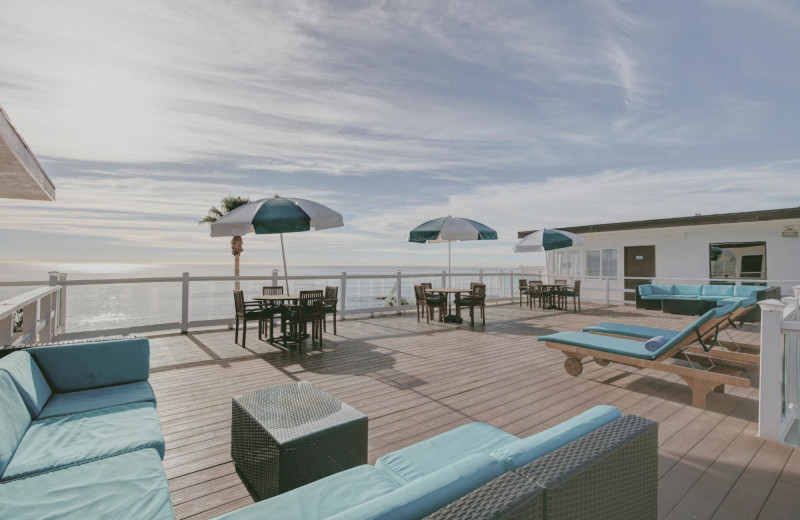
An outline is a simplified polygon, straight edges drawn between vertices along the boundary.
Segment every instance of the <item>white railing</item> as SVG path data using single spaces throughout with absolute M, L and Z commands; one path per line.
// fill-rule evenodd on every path
M 800 285 L 794 287 L 795 297 L 788 297 L 781 300 L 767 300 L 759 302 L 762 311 L 761 328 L 760 379 L 759 394 L 759 418 L 758 435 L 768 439 L 800 447 L 800 357 L 800 309 L 798 305 L 800 298 Z
M 48 341 L 54 337 L 63 330 L 64 318 L 64 313 L 66 309 L 64 288 L 60 285 L 59 273 L 50 273 L 49 286 L 37 288 L 17 295 L 4 301 L 0 302 L 0 346 L 8 345 L 13 346 Z

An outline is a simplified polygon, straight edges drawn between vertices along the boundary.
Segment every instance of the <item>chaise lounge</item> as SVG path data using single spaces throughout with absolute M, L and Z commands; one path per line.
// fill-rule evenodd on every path
M 737 302 L 725 307 L 710 310 L 686 328 L 671 337 L 663 337 L 654 350 L 646 349 L 647 341 L 624 339 L 586 332 L 562 332 L 539 337 L 547 347 L 561 350 L 567 357 L 564 366 L 569 375 L 578 376 L 583 372 L 583 359 L 591 356 L 601 367 L 613 362 L 640 368 L 647 368 L 676 374 L 683 379 L 692 390 L 692 404 L 697 407 L 704 408 L 707 394 L 711 391 L 724 392 L 725 384 L 746 388 L 750 387 L 750 380 L 742 376 L 741 372 L 724 365 L 726 360 L 711 350 L 722 324 L 727 323 L 741 304 Z M 686 360 L 688 364 L 669 362 L 674 359 L 682 361 Z
M 717 306 L 722 307 L 738 302 L 742 302 L 754 298 L 758 301 L 766 299 L 780 299 L 780 287 L 767 287 L 748 285 L 679 285 L 657 284 L 643 284 L 636 287 L 636 308 L 652 310 L 662 310 L 665 300 L 703 301 L 708 303 L 709 307 Z M 760 315 L 757 309 L 753 309 L 749 313 L 742 317 L 742 321 L 755 322 L 760 321 Z

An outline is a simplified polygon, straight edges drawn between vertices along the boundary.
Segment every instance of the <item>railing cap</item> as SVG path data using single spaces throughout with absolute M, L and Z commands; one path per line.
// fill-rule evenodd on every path
M 771 299 L 769 300 L 763 300 L 758 302 L 759 306 L 761 307 L 762 311 L 779 311 L 783 310 L 786 305 L 784 302 L 777 300 Z

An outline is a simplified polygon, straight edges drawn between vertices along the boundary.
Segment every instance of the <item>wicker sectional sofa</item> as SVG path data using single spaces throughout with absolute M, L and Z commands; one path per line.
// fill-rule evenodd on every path
M 748 285 L 736 285 L 722 284 L 718 285 L 678 284 L 641 284 L 636 287 L 636 308 L 654 310 L 661 310 L 665 299 L 705 300 L 721 307 L 752 298 L 759 300 L 780 298 L 780 288 Z M 753 322 L 759 321 L 760 311 L 756 308 L 744 317 L 744 321 Z
M 167 481 L 162 464 L 164 444 L 152 389 L 149 384 L 149 342 L 145 339 L 124 339 L 37 347 L 14 351 L 0 359 L 0 517 L 17 519 L 64 518 L 95 518 L 174 519 Z

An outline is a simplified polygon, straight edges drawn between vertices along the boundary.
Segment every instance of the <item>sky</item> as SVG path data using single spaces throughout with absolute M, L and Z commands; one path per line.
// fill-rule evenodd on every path
M 344 228 L 286 235 L 288 261 L 306 265 L 434 265 L 446 262 L 446 246 L 405 243 L 406 232 L 424 221 L 446 215 L 472 218 L 498 230 L 499 241 L 456 243 L 453 261 L 462 265 L 508 267 L 538 263 L 536 255 L 514 255 L 511 250 L 518 230 L 799 206 L 800 192 L 800 66 L 800 4 L 794 1 L 694 0 L 662 2 L 570 1 L 217 1 L 4 1 L 0 23 L 0 103 L 55 183 L 57 200 L 51 203 L 0 199 L 0 262 L 230 263 L 229 244 L 197 223 L 226 194 L 258 199 L 276 194 L 317 200 L 344 214 Z M 277 236 L 247 235 L 242 263 L 278 265 L 281 252 Z

